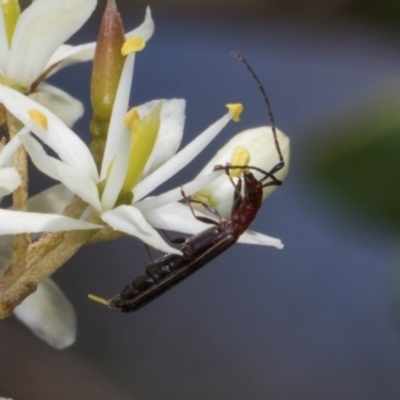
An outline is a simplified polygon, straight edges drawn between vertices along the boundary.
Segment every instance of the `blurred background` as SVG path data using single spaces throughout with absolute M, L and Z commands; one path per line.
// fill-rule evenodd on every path
M 192 277 L 137 313 L 126 315 L 88 301 L 87 292 L 108 297 L 116 293 L 149 262 L 143 246 L 131 238 L 85 248 L 53 277 L 74 304 L 78 315 L 79 330 L 76 344 L 65 351 L 56 351 L 32 336 L 26 328 L 12 318 L 0 323 L 0 394 L 17 400 L 78 399 L 208 400 L 287 399 L 398 399 L 400 395 L 400 261 L 399 241 L 400 101 L 400 3 L 395 0 L 301 0 L 171 1 L 150 0 L 157 31 L 136 63 L 132 105 L 158 98 L 182 97 L 188 99 L 184 145 L 222 114 L 226 102 L 242 101 L 246 107 L 240 124 L 231 124 L 207 150 L 184 171 L 160 189 L 170 188 L 193 177 L 220 146 L 238 131 L 270 123 L 260 93 L 245 68 L 228 54 L 233 50 L 246 56 L 268 91 L 277 126 L 292 138 L 292 168 L 285 184 L 267 200 L 251 228 L 281 238 L 285 245 L 283 250 L 238 244 Z M 90 63 L 65 69 L 50 80 L 88 103 Z M 118 1 L 127 31 L 141 22 L 147 3 L 140 1 Z M 95 40 L 104 0 L 88 25 L 70 43 Z M 89 108 L 76 128 L 88 142 L 87 127 L 91 114 Z M 32 189 L 34 193 L 49 185 L 49 181 L 37 181 Z

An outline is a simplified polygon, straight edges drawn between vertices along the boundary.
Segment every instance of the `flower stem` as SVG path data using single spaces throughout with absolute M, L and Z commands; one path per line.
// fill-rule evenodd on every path
M 47 232 L 43 234 L 39 240 L 27 246 L 24 258 L 19 267 L 12 263 L 9 267 L 4 275 L 0 280 L 0 319 L 7 317 L 24 299 L 36 290 L 38 284 L 48 277 L 53 273 L 78 251 L 80 247 L 87 243 L 96 232 L 95 230 L 90 230 L 86 231 L 54 232 Z M 63 214 L 74 218 L 79 218 L 88 206 L 83 200 L 75 196 L 66 207 Z M 98 217 L 96 213 L 89 217 L 90 222 L 98 222 Z
M 26 269 L 22 274 L 21 273 L 12 285 L 7 287 L 0 295 L 0 319 L 4 318 L 10 315 L 14 308 L 20 304 L 27 296 L 36 290 L 37 285 L 52 274 L 67 261 L 94 235 L 95 231 L 91 230 L 85 231 L 72 231 L 65 234 L 65 239 L 61 241 L 58 246 L 43 257 L 39 258 L 30 254 L 32 248 L 28 249 Z M 3 280 L 6 276 L 0 281 L 0 287 L 2 287 Z
M 13 165 L 19 174 L 21 179 L 21 184 L 13 193 L 13 209 L 19 211 L 27 211 L 28 189 L 28 170 L 27 155 L 23 146 L 20 146 L 13 155 Z M 13 241 L 13 255 L 12 257 L 14 270 L 18 270 L 22 268 L 25 260 L 27 250 L 30 243 L 30 238 L 28 234 L 24 233 L 24 234 L 15 235 Z M 18 132 L 22 128 L 22 124 L 11 114 L 7 112 L 7 120 L 10 137 L 11 140 Z

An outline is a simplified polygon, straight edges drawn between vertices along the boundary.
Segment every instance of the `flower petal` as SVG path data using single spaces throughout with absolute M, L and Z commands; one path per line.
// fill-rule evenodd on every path
M 96 210 L 100 211 L 101 207 L 99 197 L 98 189 L 96 185 L 89 176 L 80 170 L 48 155 L 40 144 L 33 138 L 29 136 L 21 138 L 26 150 L 35 166 L 43 173 L 62 183 L 72 192 L 94 207 Z
M 0 85 L 0 103 L 4 104 L 9 111 L 24 124 L 32 128 L 33 132 L 47 145 L 58 154 L 61 160 L 72 166 L 76 167 L 91 177 L 94 181 L 98 181 L 98 176 L 97 169 L 92 156 L 88 148 L 84 142 L 57 117 L 40 104 L 16 91 L 3 85 Z M 46 116 L 48 123 L 48 128 L 46 132 L 36 124 L 32 127 L 32 120 L 28 113 L 29 110 L 37 110 Z
M 141 118 L 142 118 L 151 113 L 151 112 L 156 106 L 161 101 L 163 102 L 160 118 L 161 122 L 156 142 L 152 153 L 147 163 L 143 173 L 143 178 L 163 164 L 175 154 L 179 147 L 182 139 L 185 120 L 185 113 L 186 101 L 183 99 L 174 99 L 164 100 L 159 100 L 154 100 L 136 107 Z
M 151 11 L 150 7 L 147 7 L 144 22 L 138 27 L 131 31 L 127 32 L 125 36 L 128 39 L 136 36 L 140 36 L 144 41 L 148 41 L 152 36 L 154 32 L 155 28 L 153 19 L 152 18 Z
M 55 50 L 79 29 L 89 17 L 95 8 L 97 0 L 36 0 L 22 13 L 19 19 L 13 36 L 10 54 L 5 73 L 8 78 L 26 88 L 29 88 L 31 84 L 42 72 L 46 64 Z
M 62 120 L 68 127 L 72 127 L 77 120 L 83 115 L 84 111 L 83 103 L 71 96 L 66 92 L 51 85 L 44 83 L 42 83 L 38 86 L 37 91 L 28 96 L 48 109 Z
M 131 87 L 132 83 L 135 58 L 135 53 L 132 53 L 126 58 L 119 83 L 110 121 L 106 144 L 101 168 L 100 179 L 102 182 L 106 178 L 109 171 L 109 167 L 116 155 L 120 151 L 128 151 L 129 149 L 124 149 L 120 147 L 125 145 L 120 138 L 127 132 L 124 122 L 124 118 L 128 108 Z
M 40 338 L 44 340 L 50 345 L 58 349 L 62 349 L 67 347 L 74 343 L 76 336 L 76 316 L 72 305 L 56 284 L 52 280 L 48 279 L 39 284 L 36 291 L 24 300 L 14 311 L 15 316 L 26 325 Z
M 172 203 L 159 208 L 148 210 L 143 212 L 144 216 L 149 223 L 157 229 L 161 229 L 189 234 L 193 235 L 203 231 L 203 230 L 208 229 L 211 225 L 200 221 L 193 216 L 188 206 L 180 203 Z M 199 216 L 205 216 L 209 218 L 209 216 L 197 210 L 194 212 Z
M 216 179 L 225 172 L 221 170 L 219 171 L 213 171 L 208 174 L 191 181 L 177 188 L 171 190 L 155 197 L 147 198 L 134 205 L 142 211 L 146 211 L 154 208 L 158 208 L 168 204 L 182 200 L 182 190 L 186 196 L 189 196 L 196 192 L 200 190 Z
M 146 244 L 163 252 L 175 254 L 182 254 L 180 251 L 173 247 L 168 245 L 161 237 L 158 233 L 146 220 L 141 212 L 136 207 L 123 205 L 112 210 L 102 213 L 101 216 L 102 220 L 116 230 L 121 231 L 138 238 Z
M 119 138 L 119 145 L 110 171 L 106 183 L 101 199 L 102 209 L 105 210 L 112 209 L 114 206 L 123 185 L 128 168 L 129 158 L 129 153 L 131 138 L 130 132 L 125 129 L 120 133 L 122 133 Z
M 76 219 L 70 218 L 60 215 L 36 213 L 29 212 L 8 210 L 0 209 L 0 218 L 1 222 L 0 229 L 0 235 L 43 232 L 52 232 L 76 230 L 86 230 L 103 228 L 103 226 Z
M 57 214 L 61 214 L 73 196 L 73 194 L 65 185 L 60 184 L 51 187 L 28 199 L 28 207 L 29 211 L 33 212 L 48 213 Z
M 13 192 L 21 183 L 21 179 L 18 173 L 14 168 L 10 167 L 11 168 L 0 168 L 0 199 L 6 195 L 7 195 Z
M 142 180 L 134 189 L 135 199 L 140 200 L 183 168 L 195 158 L 217 135 L 227 124 L 231 119 L 231 114 L 228 113 L 221 118 L 209 127 L 199 135 L 190 143 L 186 147 L 181 150 L 158 169 Z
M 91 61 L 94 57 L 96 42 L 92 42 L 74 46 L 65 44 L 58 47 L 55 51 L 46 65 L 45 70 L 51 69 L 47 75 L 47 77 L 52 75 L 59 70 L 63 68 L 77 63 Z
M 279 157 L 275 145 L 271 127 L 265 126 L 246 130 L 236 135 L 223 146 L 211 160 L 207 163 L 198 176 L 201 176 L 213 170 L 216 165 L 225 165 L 231 161 L 232 153 L 236 147 L 244 147 L 250 152 L 250 166 L 255 166 L 265 171 L 269 171 L 279 163 Z M 213 205 L 224 218 L 229 218 L 232 206 L 234 188 L 229 178 L 225 175 L 216 180 L 199 192 L 200 197 L 209 199 L 209 203 Z M 277 135 L 279 143 L 285 162 L 285 166 L 274 175 L 282 181 L 288 173 L 290 161 L 290 140 L 285 134 L 277 129 Z M 263 198 L 267 198 L 278 186 L 268 186 L 263 189 Z M 257 179 L 261 179 L 264 175 L 257 171 L 251 171 Z
M 25 137 L 21 138 L 23 144 L 32 161 L 35 165 L 37 169 L 46 175 L 56 180 L 60 181 L 60 177 L 55 166 L 53 160 L 55 158 L 49 157 L 43 148 L 35 139 L 30 136 Z
M 21 144 L 20 137 L 29 133 L 29 129 L 25 127 L 24 127 L 4 146 L 0 153 L 0 167 L 3 167 L 5 165 L 11 165 L 12 157 L 14 153 L 20 145 Z

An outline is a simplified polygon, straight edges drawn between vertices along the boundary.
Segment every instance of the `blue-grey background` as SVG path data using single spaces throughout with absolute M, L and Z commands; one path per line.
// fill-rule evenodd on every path
M 170 188 L 192 177 L 223 143 L 238 131 L 268 123 L 265 106 L 254 83 L 242 65 L 228 55 L 233 50 L 242 53 L 249 61 L 266 87 L 278 127 L 290 136 L 292 143 L 292 164 L 288 179 L 265 203 L 251 228 L 283 239 L 285 250 L 237 245 L 192 277 L 141 311 L 128 316 L 86 300 L 87 292 L 111 297 L 149 262 L 144 248 L 137 240 L 129 238 L 85 248 L 54 276 L 78 311 L 79 331 L 76 345 L 65 351 L 54 350 L 35 338 L 19 323 L 12 319 L 2 322 L 0 332 L 0 394 L 18 399 L 124 399 L 167 400 L 327 399 L 398 399 L 400 395 L 400 317 L 398 276 L 399 256 L 397 234 L 374 226 L 335 206 L 334 198 L 312 180 L 310 153 L 324 136 L 314 137 L 315 127 L 327 116 L 344 109 L 397 76 L 400 69 L 400 34 L 395 26 L 349 13 L 271 13 L 233 14 L 220 8 L 219 14 L 170 12 L 155 5 L 153 14 L 156 24 L 156 34 L 137 58 L 131 104 L 137 104 L 156 98 L 182 97 L 188 100 L 184 143 L 188 142 L 223 113 L 225 102 L 244 102 L 245 110 L 240 124 L 231 124 L 188 169 L 165 185 Z M 63 70 L 51 80 L 77 97 L 88 99 L 90 63 Z M 142 18 L 145 8 L 125 6 L 123 18 L 127 29 L 133 28 Z M 73 38 L 72 43 L 95 40 L 98 14 L 81 34 Z M 91 114 L 88 110 L 76 128 L 88 142 L 87 125 Z M 41 180 L 32 190 L 37 191 L 49 183 Z

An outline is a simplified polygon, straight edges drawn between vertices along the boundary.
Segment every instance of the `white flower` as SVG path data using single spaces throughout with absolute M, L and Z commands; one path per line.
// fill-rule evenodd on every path
M 92 13 L 98 0 L 36 0 L 22 12 L 17 21 L 11 38 L 7 34 L 7 21 L 0 6 L 0 52 L 2 56 L 0 60 L 0 82 L 28 94 L 62 118 L 67 125 L 71 126 L 83 113 L 83 106 L 81 102 L 73 98 L 65 92 L 41 81 L 64 67 L 77 63 L 91 60 L 94 54 L 96 43 L 92 42 L 76 46 L 67 45 L 63 44 L 85 23 Z M 147 40 L 151 37 L 154 31 L 154 25 L 149 7 L 146 12 L 145 20 L 140 27 L 126 34 L 126 37 L 134 36 L 138 30 L 142 33 L 142 37 Z
M 16 0 L 12 0 L 0 8 L 0 52 L 1 56 L 0 63 L 0 74 L 2 83 L 15 88 L 25 93 L 42 92 L 39 98 L 48 103 L 46 97 L 52 97 L 53 100 L 62 104 L 66 102 L 72 106 L 69 117 L 75 120 L 83 114 L 83 106 L 79 101 L 72 98 L 62 91 L 58 89 L 56 93 L 50 85 L 41 85 L 40 83 L 54 66 L 48 62 L 57 49 L 79 29 L 90 16 L 96 5 L 97 0 L 36 0 L 22 12 L 20 16 L 5 14 L 6 7 L 20 7 L 15 4 Z
M 55 51 L 79 29 L 89 17 L 95 8 L 97 1 L 93 0 L 82 1 L 78 0 L 36 0 L 22 12 L 17 21 L 12 37 L 8 38 L 6 30 L 6 23 L 3 12 L 0 12 L 0 52 L 2 56 L 0 63 L 1 72 L 3 77 L 14 85 L 29 91 L 32 85 L 43 72 L 50 68 L 49 61 Z
M 13 115 L 19 120 L 58 155 L 60 160 L 47 155 L 42 145 L 33 136 L 20 133 L 17 138 L 23 143 L 33 162 L 39 170 L 63 184 L 89 204 L 98 212 L 102 220 L 115 229 L 137 237 L 147 244 L 164 252 L 181 253 L 165 242 L 154 228 L 149 224 L 139 208 L 140 203 L 143 198 L 189 163 L 222 129 L 233 118 L 231 111 L 213 124 L 182 150 L 174 155 L 180 143 L 183 131 L 185 102 L 179 99 L 154 101 L 137 107 L 132 123 L 124 121 L 128 103 L 133 72 L 135 53 L 131 53 L 126 59 L 114 105 L 101 170 L 98 174 L 92 155 L 86 145 L 60 119 L 32 100 L 7 87 L 0 86 L 0 100 Z M 185 190 L 188 195 L 201 189 L 223 172 L 213 172 L 185 186 Z M 180 188 L 157 200 L 153 200 L 153 206 L 157 208 L 167 203 L 181 198 Z M 48 127 L 44 128 L 41 124 L 32 122 L 32 110 L 45 117 Z M 151 135 L 156 142 L 153 147 L 149 142 Z M 125 125 L 133 123 L 133 140 L 130 127 Z

